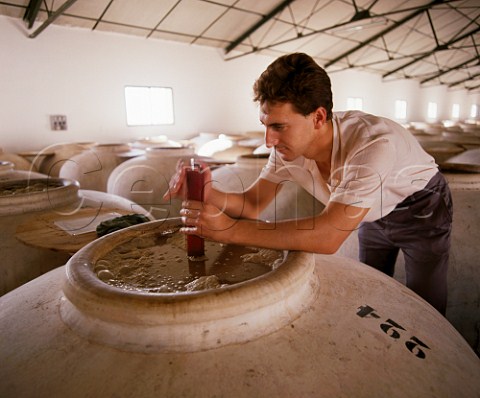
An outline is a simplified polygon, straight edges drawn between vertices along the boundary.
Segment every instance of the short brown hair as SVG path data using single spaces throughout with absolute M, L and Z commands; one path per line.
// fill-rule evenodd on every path
M 266 102 L 290 102 L 298 112 L 304 115 L 308 115 L 320 107 L 324 107 L 327 112 L 327 120 L 332 119 L 332 112 L 333 104 L 330 79 L 325 70 L 318 65 L 309 55 L 302 53 L 294 53 L 279 57 L 272 63 L 266 69 L 255 82 L 253 87 L 254 91 L 254 101 L 258 101 L 262 104 Z

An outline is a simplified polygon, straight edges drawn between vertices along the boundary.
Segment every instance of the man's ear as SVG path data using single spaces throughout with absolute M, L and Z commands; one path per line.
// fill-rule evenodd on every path
M 319 128 L 323 126 L 327 121 L 327 112 L 325 108 L 323 107 L 318 107 L 314 112 L 314 118 L 315 128 Z

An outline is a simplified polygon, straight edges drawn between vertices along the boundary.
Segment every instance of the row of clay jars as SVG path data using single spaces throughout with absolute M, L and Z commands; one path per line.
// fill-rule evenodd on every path
M 140 156 L 144 154 L 144 150 L 134 149 L 128 144 L 96 144 L 83 149 L 75 155 L 68 157 L 68 160 L 62 162 L 58 175 L 62 178 L 72 179 L 78 181 L 82 189 L 88 189 L 106 192 L 108 191 L 108 181 L 113 170 L 126 161 Z M 148 149 L 147 145 L 144 149 Z
M 162 195 L 167 191 L 169 182 L 175 172 L 177 161 L 181 159 L 187 162 L 194 154 L 192 148 L 148 148 L 145 155 L 133 158 L 119 165 L 111 174 L 108 181 L 107 191 L 134 201 L 148 210 L 158 219 L 178 216 L 182 201 L 176 199 L 165 201 Z M 241 192 L 250 186 L 257 178 L 268 159 L 268 155 L 244 155 L 238 157 L 233 165 L 223 165 L 213 170 L 212 176 L 215 187 L 226 192 Z M 272 221 L 290 218 L 300 218 L 315 214 L 320 210 L 318 202 L 309 194 L 294 183 L 284 185 L 275 202 L 268 206 L 261 215 L 261 219 Z
M 32 163 L 19 156 L 15 155 L 16 169 L 34 170 L 39 169 L 43 173 L 51 177 L 59 177 L 78 181 L 82 189 L 88 189 L 106 192 L 109 175 L 118 165 L 129 158 L 137 156 L 145 149 L 153 147 L 160 148 L 185 148 L 182 144 L 169 140 L 159 143 L 153 138 L 138 140 L 131 144 L 114 143 L 108 144 L 98 144 L 91 142 L 65 143 L 55 144 L 45 148 L 36 154 Z M 225 161 L 231 161 L 241 154 L 250 153 L 255 149 L 237 144 L 241 137 L 227 136 L 215 140 L 228 143 L 227 147 L 214 145 L 211 151 L 214 159 Z M 6 160 L 11 159 L 11 154 L 3 154 Z M 209 134 L 209 141 L 215 141 Z M 195 145 L 190 146 L 195 152 Z M 137 152 L 130 150 L 136 148 Z
M 48 154 L 41 162 L 39 166 L 39 170 L 44 173 L 53 177 L 59 176 L 61 166 L 66 162 L 71 162 L 73 157 L 91 149 L 97 152 L 114 152 L 124 160 L 134 156 L 143 154 L 143 150 L 152 147 L 183 147 L 180 143 L 169 139 L 165 136 L 158 136 L 156 137 L 148 137 L 136 140 L 131 143 L 125 144 L 100 144 L 93 142 L 85 142 L 63 143 L 49 146 L 39 153 L 40 156 Z M 76 157 L 73 161 L 79 161 Z M 90 155 L 87 159 L 91 159 Z
M 149 137 L 137 140 L 130 144 L 100 144 L 93 142 L 72 142 L 58 143 L 50 145 L 37 152 L 31 152 L 27 155 L 32 158 L 30 163 L 25 157 L 14 154 L 10 154 L 2 153 L 0 148 L 0 160 L 14 160 L 14 163 L 18 163 L 16 169 L 27 170 L 37 170 L 42 173 L 51 177 L 59 177 L 61 168 L 65 163 L 78 161 L 78 158 L 73 159 L 74 156 L 81 154 L 85 151 L 95 148 L 95 152 L 111 152 L 113 151 L 121 153 L 127 151 L 133 148 L 139 149 L 139 153 L 144 149 L 151 146 L 159 146 L 167 143 L 171 146 L 182 146 L 174 141 L 166 139 L 166 135 L 161 137 Z M 91 162 L 91 156 L 87 156 L 87 161 Z M 117 150 L 118 145 L 122 146 Z M 88 167 L 86 172 L 89 172 Z M 128 147 L 123 146 L 128 145 Z
M 184 155 L 193 155 L 193 149 L 180 146 L 175 148 L 175 155 L 170 159 L 171 148 L 162 148 L 156 147 L 143 156 L 139 156 L 139 161 L 135 161 L 135 157 L 145 151 L 132 151 L 129 144 L 105 144 L 83 143 L 72 143 L 68 144 L 58 144 L 47 148 L 37 155 L 36 161 L 47 176 L 54 177 L 59 176 L 65 179 L 78 181 L 82 189 L 114 193 L 129 199 L 143 203 L 153 211 L 159 218 L 166 215 L 164 208 L 170 205 L 162 206 L 162 196 L 168 187 L 163 181 L 170 178 L 178 157 Z M 130 170 L 125 173 L 122 168 L 112 178 L 109 191 L 108 181 L 113 170 L 125 161 L 133 160 L 135 165 L 143 164 L 146 158 L 148 163 L 152 162 L 154 168 L 158 167 L 157 170 L 150 169 L 149 175 L 138 174 L 138 170 L 142 173 L 147 169 L 137 167 L 137 172 L 131 176 L 131 162 L 127 166 Z M 149 187 L 139 194 L 138 190 L 143 188 L 133 183 L 137 181 L 137 177 L 150 179 L 154 182 Z M 173 203 L 174 213 L 178 213 L 179 207 L 178 203 Z M 118 173 L 122 173 L 121 177 L 123 181 L 117 180 Z M 143 186 L 148 185 L 144 180 Z M 158 204 L 161 205 L 157 212 Z M 147 192 L 153 188 L 153 192 Z M 144 148 L 149 149 L 147 144 Z
M 373 269 L 353 260 L 298 252 L 288 253 L 286 261 L 275 270 L 251 280 L 219 289 L 182 293 L 147 293 L 113 287 L 99 280 L 94 271 L 95 263 L 113 249 L 139 238 L 147 239 L 179 225 L 179 220 L 158 220 L 113 233 L 95 241 L 74 255 L 65 268 L 59 268 L 0 298 L 0 351 L 6 360 L 0 368 L 0 397 L 48 396 L 169 397 L 367 397 L 447 397 L 472 398 L 480 392 L 480 360 L 450 323 L 428 304 L 401 284 Z

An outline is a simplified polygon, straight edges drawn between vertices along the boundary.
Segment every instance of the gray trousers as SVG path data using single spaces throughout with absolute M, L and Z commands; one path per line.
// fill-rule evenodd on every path
M 443 175 L 439 172 L 432 178 L 424 189 L 413 194 L 397 205 L 395 209 L 386 216 L 374 222 L 362 222 L 359 229 L 359 260 L 383 272 L 388 275 L 393 276 L 395 263 L 399 250 L 403 252 L 405 261 L 406 285 L 429 303 L 445 316 L 447 297 L 447 274 L 453 213 L 452 206 L 452 200 L 448 184 Z

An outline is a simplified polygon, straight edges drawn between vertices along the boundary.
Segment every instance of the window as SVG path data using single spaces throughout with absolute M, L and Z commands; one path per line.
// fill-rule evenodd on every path
M 478 106 L 476 104 L 472 104 L 470 112 L 470 117 L 472 118 L 476 118 L 478 115 Z
M 436 119 L 437 117 L 437 103 L 433 102 L 429 102 L 428 104 L 427 117 L 430 119 Z
M 348 97 L 347 100 L 347 109 L 352 110 L 362 110 L 363 108 L 363 100 L 362 98 L 354 97 Z
M 407 118 L 407 102 L 404 100 L 396 100 L 395 103 L 395 118 L 401 120 L 403 120 Z
M 460 116 L 460 105 L 458 104 L 453 104 L 452 107 L 451 117 L 454 119 L 458 119 Z
M 174 124 L 173 101 L 173 89 L 165 87 L 151 87 L 127 86 L 125 89 L 125 94 L 127 121 L 127 125 L 132 126 L 140 126 L 155 125 Z

